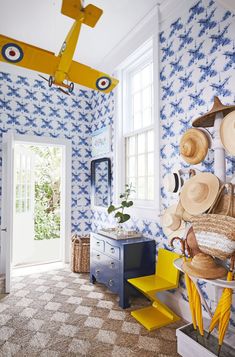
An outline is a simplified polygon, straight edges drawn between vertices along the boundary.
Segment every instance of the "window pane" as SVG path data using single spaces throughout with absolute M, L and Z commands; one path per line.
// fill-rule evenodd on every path
M 142 80 L 143 86 L 149 85 L 152 81 L 152 64 L 149 64 L 149 65 L 145 67 L 142 71 Z
M 150 132 L 149 130 L 147 136 L 148 152 L 153 151 L 154 151 L 154 133 L 152 129 Z
M 131 156 L 129 155 L 134 155 L 135 153 L 135 136 L 133 136 L 127 139 L 127 141 L 128 145 L 127 143 L 128 147 L 128 155 Z
M 145 151 L 145 133 L 143 134 L 138 135 L 138 154 L 146 152 Z
M 152 105 L 152 96 L 151 87 L 148 87 L 143 90 L 143 108 L 150 108 Z
M 133 75 L 132 80 L 132 92 L 138 91 L 140 89 L 141 83 L 141 74 L 142 73 L 138 72 L 137 73 Z
M 146 108 L 145 110 L 144 108 L 143 115 L 143 119 L 144 127 L 145 127 L 149 126 L 152 122 L 152 112 L 151 108 Z
M 128 171 L 128 175 L 129 177 L 135 175 L 136 165 L 136 158 L 134 157 L 130 157 L 128 161 L 129 161 L 128 169 L 127 173 Z
M 135 113 L 133 118 L 134 126 L 134 130 L 140 129 L 142 125 L 142 117 L 141 112 L 137 112 L 139 113 Z
M 144 176 L 145 174 L 145 155 L 139 155 L 138 158 L 138 176 Z
M 147 196 L 149 200 L 153 200 L 154 198 L 154 179 L 153 177 L 149 177 L 148 180 L 148 191 Z
M 137 93 L 133 95 L 133 112 L 134 114 L 140 111 L 141 109 L 141 96 L 140 92 L 137 92 Z
M 145 199 L 145 178 L 143 177 L 139 177 L 138 180 L 138 198 L 141 199 Z
M 149 153 L 151 154 L 148 154 L 148 176 L 153 176 L 154 174 L 154 157 L 153 153 Z

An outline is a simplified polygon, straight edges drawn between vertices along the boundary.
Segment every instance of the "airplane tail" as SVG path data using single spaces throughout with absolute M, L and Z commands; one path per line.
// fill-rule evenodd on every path
M 63 0 L 62 4 L 61 13 L 76 20 L 80 17 L 82 11 L 83 13 L 84 11 L 85 15 L 84 19 L 82 22 L 87 25 L 91 27 L 95 27 L 96 24 L 101 16 L 103 12 L 103 10 L 91 4 L 90 4 L 85 7 L 83 7 L 82 0 Z

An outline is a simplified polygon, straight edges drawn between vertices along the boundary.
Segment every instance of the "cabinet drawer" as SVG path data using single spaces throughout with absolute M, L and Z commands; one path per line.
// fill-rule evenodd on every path
M 114 258 L 119 260 L 120 258 L 120 248 L 111 244 L 107 242 L 105 242 L 105 253 Z
M 102 252 L 104 252 L 104 248 L 105 244 L 104 240 L 100 239 L 98 239 L 95 237 L 93 237 L 92 240 L 92 248 L 93 248 Z

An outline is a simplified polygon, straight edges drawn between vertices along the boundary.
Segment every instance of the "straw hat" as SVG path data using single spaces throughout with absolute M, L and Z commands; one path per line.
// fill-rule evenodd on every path
M 184 208 L 189 214 L 196 215 L 200 214 L 207 211 L 211 206 L 214 202 L 218 192 L 219 188 L 219 180 L 216 176 L 211 173 L 203 172 L 192 177 L 186 181 L 182 189 L 180 197 L 181 203 Z
M 163 183 L 165 188 L 167 192 L 176 193 L 178 193 L 180 190 L 183 184 L 183 180 L 180 175 L 180 172 L 177 170 L 176 170 L 171 173 L 167 174 L 164 178 Z
M 191 276 L 208 279 L 216 279 L 225 277 L 227 273 L 227 269 L 222 266 L 217 264 L 213 258 L 209 255 L 203 253 L 199 253 L 193 257 L 191 262 L 184 262 L 182 266 L 183 271 Z
M 207 135 L 202 131 L 200 129 L 190 128 L 192 129 L 187 130 L 182 137 L 180 143 L 180 153 L 183 158 L 187 163 L 192 164 L 197 164 L 204 160 L 207 154 L 209 146 L 209 143 Z
M 213 127 L 216 113 L 222 112 L 224 116 L 231 112 L 231 111 L 235 110 L 235 105 L 233 105 L 227 106 L 222 104 L 220 100 L 216 95 L 214 98 L 214 102 L 213 106 L 211 110 L 205 114 L 194 120 L 192 124 L 195 127 Z
M 163 229 L 164 234 L 170 239 L 176 236 L 181 236 L 184 234 L 185 228 L 185 222 L 181 219 L 180 215 L 176 213 L 176 210 L 178 205 L 174 204 L 166 209 L 161 219 L 161 222 Z
M 226 151 L 230 154 L 234 156 L 235 156 L 235 111 L 233 111 L 224 117 L 224 118 L 221 124 L 220 129 L 220 135 L 221 141 Z

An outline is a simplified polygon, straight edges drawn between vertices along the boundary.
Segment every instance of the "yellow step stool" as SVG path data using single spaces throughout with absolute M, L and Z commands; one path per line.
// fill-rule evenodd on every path
M 174 289 L 178 287 L 179 279 L 179 271 L 174 267 L 173 262 L 176 259 L 181 257 L 179 254 L 160 248 L 158 254 L 158 259 L 156 267 L 156 273 L 153 275 L 129 279 L 128 278 L 128 282 L 134 286 L 144 294 L 148 298 L 153 302 L 152 306 L 144 308 L 139 309 L 131 312 L 131 315 L 147 329 L 150 331 L 154 329 L 162 327 L 179 320 L 180 318 L 176 314 L 157 298 L 157 292 Z

